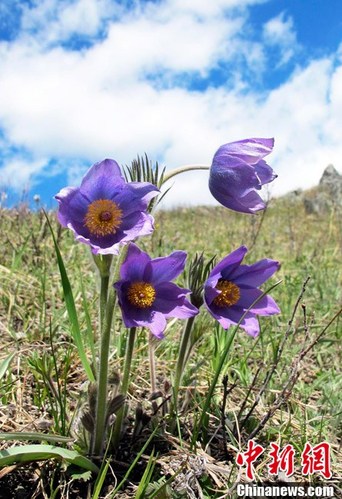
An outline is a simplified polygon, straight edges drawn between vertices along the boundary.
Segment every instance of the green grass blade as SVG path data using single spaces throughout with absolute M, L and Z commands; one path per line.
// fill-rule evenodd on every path
M 159 429 L 159 425 L 158 425 L 151 434 L 137 455 L 121 481 L 117 486 L 110 497 L 114 498 L 116 493 L 119 491 L 124 484 L 128 478 L 131 472 L 132 471 L 142 455 L 143 454 L 155 435 L 158 429 Z
M 33 432 L 24 432 L 2 433 L 0 431 L 0 440 L 11 440 L 22 441 L 26 440 L 35 441 L 43 441 L 60 443 L 65 442 L 71 442 L 75 439 L 59 435 L 45 434 Z
M 145 497 L 145 493 L 149 483 L 150 483 L 156 463 L 154 455 L 154 451 L 153 449 L 150 455 L 149 460 L 139 484 L 138 488 L 136 491 L 135 499 L 142 499 Z
M 92 494 L 92 499 L 97 499 L 99 498 L 102 487 L 107 476 L 107 472 L 110 464 L 110 459 L 107 459 L 104 466 L 101 466 L 101 468 L 95 484 L 93 495 Z
M 77 314 L 73 295 L 70 283 L 62 257 L 50 222 L 46 213 L 44 211 L 49 228 L 52 236 L 62 283 L 63 290 L 66 306 L 71 327 L 71 333 L 79 354 L 81 362 L 90 381 L 94 382 L 95 378 L 85 352 Z
M 0 365 L 0 380 L 4 377 L 10 365 L 10 364 L 14 357 L 16 353 L 17 352 L 14 352 L 11 354 L 2 361 Z
M 98 473 L 99 469 L 94 463 L 84 456 L 75 451 L 61 448 L 50 445 L 42 445 L 38 444 L 36 445 L 30 445 L 18 446 L 0 451 L 0 467 L 11 465 L 17 463 L 24 463 L 51 459 L 55 458 L 64 460 L 82 468 L 88 470 Z

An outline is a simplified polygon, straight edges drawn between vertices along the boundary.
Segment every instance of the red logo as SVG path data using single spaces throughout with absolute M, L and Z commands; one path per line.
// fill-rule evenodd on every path
M 290 477 L 294 472 L 294 459 L 295 453 L 294 449 L 292 445 L 287 444 L 280 453 L 280 448 L 276 443 L 271 443 L 272 450 L 268 453 L 271 458 L 271 461 L 268 465 L 269 474 L 276 475 L 281 471 L 284 471 L 286 477 Z
M 241 466 L 246 465 L 247 466 L 246 473 L 247 477 L 251 480 L 255 479 L 252 465 L 260 455 L 264 452 L 264 448 L 260 445 L 256 444 L 253 439 L 248 441 L 248 448 L 246 452 L 238 454 L 236 460 L 237 464 L 241 467 Z
M 330 479 L 332 476 L 330 465 L 330 444 L 326 442 L 323 442 L 313 447 L 307 442 L 305 446 L 301 456 L 302 472 L 303 475 L 311 475 L 315 473 L 321 473 L 325 479 Z

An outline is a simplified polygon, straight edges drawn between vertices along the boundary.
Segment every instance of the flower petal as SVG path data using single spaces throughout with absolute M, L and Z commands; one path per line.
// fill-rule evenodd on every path
M 166 281 L 170 281 L 174 279 L 184 270 L 185 262 L 187 257 L 187 253 L 183 251 L 175 251 L 168 256 L 164 257 L 157 258 L 152 260 L 146 270 L 145 278 L 148 280 L 152 280 L 155 285 L 162 282 Z
M 260 180 L 262 185 L 272 182 L 277 176 L 273 170 L 264 160 L 260 160 L 259 162 L 255 164 L 255 170 Z
M 209 279 L 217 276 L 217 280 L 214 284 L 216 287 L 217 282 L 220 277 L 225 277 L 223 278 L 228 279 L 231 273 L 233 273 L 235 269 L 238 269 L 242 261 L 248 250 L 246 246 L 242 246 L 235 250 L 228 255 L 219 262 L 212 270 L 209 275 Z
M 240 327 L 244 329 L 246 333 L 254 338 L 258 336 L 260 332 L 260 329 L 259 322 L 256 316 L 251 313 L 247 313 L 245 317 L 241 323 L 240 322 Z
M 147 235 L 153 231 L 153 218 L 149 215 L 139 212 L 135 212 L 125 219 L 123 225 L 126 230 L 117 229 L 115 233 L 104 236 L 98 236 L 91 234 L 85 225 L 76 221 L 71 222 L 67 226 L 74 231 L 77 240 L 86 244 L 90 245 L 94 254 L 117 254 L 120 246 L 128 243 L 140 236 Z
M 179 287 L 175 284 L 170 282 L 162 282 L 155 287 L 156 293 L 156 298 L 153 304 L 153 309 L 163 313 L 167 317 L 187 318 L 195 315 L 198 313 L 198 309 L 191 304 L 191 303 L 184 297 L 192 291 Z
M 131 243 L 128 248 L 126 257 L 120 269 L 120 276 L 122 280 L 134 282 L 137 281 L 142 281 L 146 267 L 151 260 L 147 253 L 142 251 L 133 243 Z
M 246 162 L 237 157 L 231 156 L 227 154 L 223 145 L 217 152 L 214 157 L 210 171 L 209 186 L 210 190 L 212 188 L 221 193 L 239 197 L 254 189 L 261 190 L 261 184 L 254 167 Z
M 223 326 L 223 322 L 230 325 L 232 324 L 237 325 L 240 321 L 245 312 L 242 308 L 235 306 L 223 308 L 221 312 L 221 317 L 219 321 Z M 259 333 L 260 329 L 258 320 L 255 315 L 251 312 L 247 312 L 244 318 L 241 322 L 239 326 L 245 330 L 250 336 L 256 337 Z
M 221 314 L 222 310 L 212 304 L 209 306 L 205 300 L 205 305 L 208 311 L 212 316 L 215 319 L 219 322 L 224 329 L 228 329 L 230 326 L 234 324 L 234 322 L 227 317 Z
M 268 279 L 280 268 L 280 263 L 277 261 L 269 259 L 263 259 L 251 265 L 242 265 L 233 272 L 232 277 L 237 285 L 242 285 L 246 286 L 257 287 L 264 283 Z
M 232 188 L 226 188 L 221 186 L 226 186 L 226 180 L 213 180 L 210 176 L 209 185 L 210 192 L 216 200 L 225 207 L 235 211 L 252 214 L 260 210 L 265 209 L 265 204 L 261 198 L 256 192 L 251 190 L 243 195 L 238 192 L 234 192 Z
M 266 204 L 265 203 L 257 192 L 253 191 L 251 191 L 244 196 L 239 199 L 238 201 L 239 201 L 244 212 L 253 214 L 254 213 L 258 211 L 262 210 L 266 208 Z
M 222 292 L 218 290 L 215 287 L 218 281 L 218 279 L 217 278 L 214 282 L 212 277 L 210 284 L 209 281 L 210 279 L 207 280 L 204 290 L 204 295 L 205 301 L 208 306 L 210 306 L 215 298 Z M 214 284 L 212 283 L 215 282 Z
M 86 213 L 88 205 L 87 199 L 80 193 L 79 188 L 70 187 L 66 187 L 61 190 L 54 198 L 59 202 L 59 209 L 57 215 L 58 219 L 62 226 L 66 227 L 70 222 L 75 221 L 82 223 Z
M 153 335 L 157 337 L 159 339 L 163 339 L 164 337 L 164 333 L 166 326 L 166 321 L 165 317 L 162 313 L 154 311 L 151 316 L 151 320 L 146 322 L 145 324 L 141 324 L 145 326 L 143 327 L 148 327 Z
M 241 289 L 241 296 L 239 300 L 235 305 L 244 309 L 249 309 L 256 300 L 260 298 L 256 304 L 249 311 L 258 315 L 264 315 L 264 316 L 277 314 L 281 312 L 278 306 L 271 296 L 265 295 L 261 298 L 263 292 L 258 289 L 249 288 L 251 289 Z
M 184 301 L 186 295 L 190 293 L 190 290 L 181 288 L 175 284 L 171 282 L 162 282 L 162 283 L 155 285 L 156 297 L 152 307 L 159 311 L 165 313 L 169 313 L 174 308 L 179 305 L 182 305 Z
M 254 213 L 265 208 L 265 204 L 256 191 L 260 190 L 263 184 L 271 182 L 276 176 L 273 171 L 262 158 L 272 151 L 274 140 L 270 139 L 252 138 L 225 144 L 218 149 L 214 156 L 210 170 L 209 183 L 209 188 L 213 196 L 224 206 L 233 210 L 245 213 Z
M 119 205 L 121 210 L 126 214 L 124 215 L 129 215 L 136 211 L 142 211 L 146 210 L 148 204 L 151 199 L 157 195 L 158 195 L 159 191 L 154 185 L 147 183 L 128 183 L 117 193 L 110 198 Z
M 137 196 L 138 197 L 142 199 L 147 203 L 153 198 L 160 193 L 160 190 L 154 185 L 148 182 L 131 182 L 127 184 L 131 190 L 136 192 Z
M 94 164 L 87 172 L 83 178 L 80 188 L 83 194 L 87 196 L 90 202 L 96 199 L 111 199 L 110 194 L 113 193 L 113 189 L 118 192 L 125 184 L 125 180 L 122 175 L 121 170 L 117 162 L 111 159 L 106 159 L 102 161 Z
M 245 139 L 226 144 L 223 146 L 226 150 L 227 154 L 232 156 L 236 156 L 240 158 L 248 163 L 252 164 L 266 156 L 272 152 L 274 144 L 274 138 L 248 138 L 250 139 Z
M 184 319 L 196 316 L 199 312 L 199 311 L 189 300 L 185 299 L 184 300 L 183 305 L 178 306 L 173 309 L 170 313 L 166 314 L 165 315 L 166 318 L 171 317 L 175 317 L 180 319 Z
M 160 339 L 164 338 L 164 331 L 166 327 L 166 320 L 165 316 L 161 313 L 150 308 L 146 309 L 139 309 L 135 307 L 131 307 L 131 309 L 120 304 L 121 306 L 123 320 L 126 327 L 144 327 L 149 329 L 153 335 Z

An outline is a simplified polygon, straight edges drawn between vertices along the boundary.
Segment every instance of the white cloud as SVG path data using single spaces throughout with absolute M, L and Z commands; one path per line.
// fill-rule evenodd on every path
M 0 171 L 0 185 L 6 188 L 10 188 L 16 190 L 21 193 L 31 184 L 31 180 L 34 175 L 41 173 L 46 164 L 46 160 L 42 159 L 32 161 L 18 158 L 14 158 L 7 161 L 5 166 Z
M 123 12 L 123 8 L 119 4 L 110 0 L 34 0 L 34 6 L 22 5 L 22 22 L 23 34 L 28 33 L 33 33 L 37 40 L 42 44 L 51 44 L 61 41 L 66 41 L 74 35 L 96 37 L 103 28 L 104 23 L 109 19 L 119 15 Z
M 269 161 L 279 174 L 273 189 L 273 193 L 282 193 L 300 186 L 306 187 L 317 183 L 324 167 L 331 162 L 339 169 L 342 150 L 338 125 L 342 111 L 342 63 L 333 57 L 310 62 L 305 68 L 299 66 L 288 81 L 275 90 L 259 93 L 246 81 L 232 61 L 243 59 L 249 70 L 259 79 L 267 69 L 267 52 L 264 44 L 242 36 L 248 22 L 248 1 L 222 0 L 215 2 L 170 0 L 158 3 L 137 4 L 135 11 L 120 10 L 115 2 L 108 0 L 87 0 L 70 3 L 45 0 L 34 10 L 25 10 L 23 29 L 17 41 L 0 43 L 0 126 L 5 132 L 7 142 L 28 151 L 33 158 L 31 163 L 17 155 L 0 170 L 0 177 L 7 178 L 14 172 L 18 188 L 32 176 L 42 172 L 50 157 L 57 158 L 62 169 L 69 163 L 69 179 L 74 183 L 81 174 L 75 159 L 91 164 L 106 157 L 113 157 L 124 164 L 145 151 L 153 159 L 172 167 L 190 163 L 209 164 L 215 151 L 221 144 L 250 136 L 276 136 L 276 148 Z M 213 202 L 207 187 L 207 172 L 199 172 L 180 177 L 168 197 L 168 204 Z M 264 39 L 290 51 L 295 35 L 292 20 L 281 15 L 266 24 L 263 33 Z M 205 77 L 219 65 L 225 68 L 229 84 L 222 84 L 216 88 L 212 86 L 201 92 L 188 89 L 183 80 L 195 75 Z M 75 33 L 96 36 L 104 22 L 108 22 L 106 37 L 96 42 L 90 49 L 79 52 L 62 47 L 57 42 L 66 40 Z M 173 82 L 183 78 L 182 85 L 164 86 L 167 74 Z M 154 84 L 159 73 L 163 82 L 160 86 Z
M 284 11 L 264 24 L 263 29 L 263 37 L 266 44 L 270 46 L 275 46 L 279 48 L 280 52 L 278 65 L 286 64 L 290 60 L 298 49 L 298 45 L 293 21 L 291 17 L 285 17 Z

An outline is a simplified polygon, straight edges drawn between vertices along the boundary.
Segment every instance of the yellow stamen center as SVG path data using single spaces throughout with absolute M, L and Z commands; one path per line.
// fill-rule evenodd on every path
M 101 237 L 116 233 L 117 229 L 120 227 L 122 220 L 122 211 L 116 203 L 107 199 L 100 199 L 92 202 L 88 207 L 88 209 L 84 219 L 84 224 L 88 229 L 92 235 Z
M 150 283 L 142 282 L 135 282 L 130 285 L 128 289 L 127 296 L 129 302 L 133 305 L 139 308 L 145 308 L 150 307 L 153 303 L 155 299 L 156 293 L 155 289 Z
M 218 290 L 222 292 L 214 298 L 213 302 L 215 306 L 222 307 L 228 307 L 233 305 L 237 303 L 240 298 L 240 290 L 238 286 L 231 282 L 223 279 L 220 279 L 216 286 L 217 291 Z

